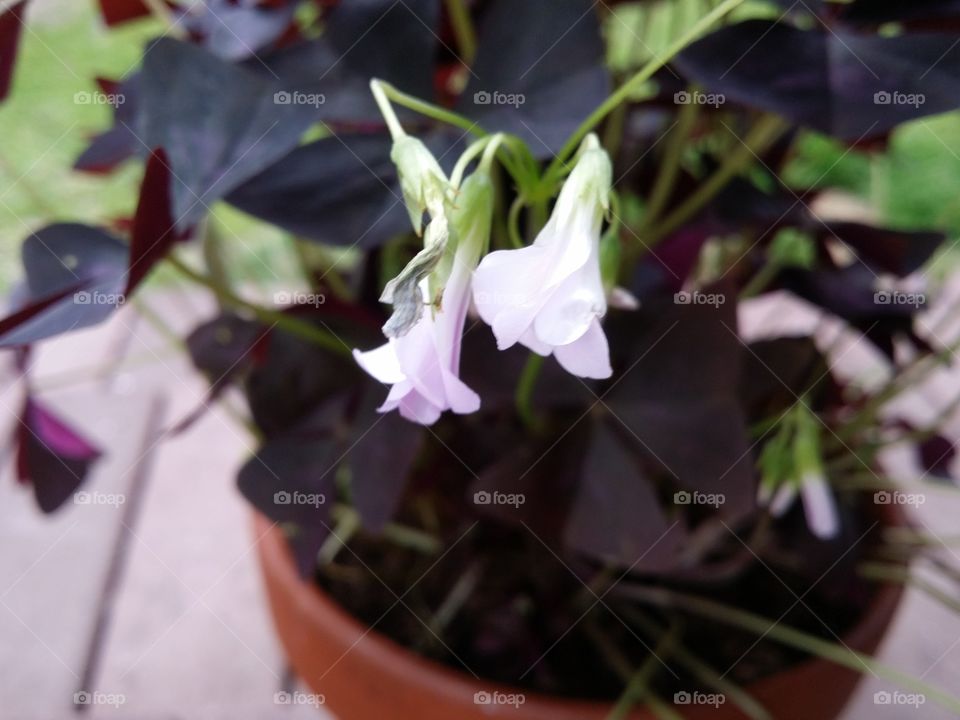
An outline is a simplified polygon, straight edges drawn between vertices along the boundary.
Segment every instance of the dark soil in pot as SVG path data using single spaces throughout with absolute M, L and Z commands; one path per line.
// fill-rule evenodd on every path
M 366 625 L 421 656 L 490 681 L 546 695 L 603 701 L 615 700 L 624 690 L 624 671 L 642 666 L 658 639 L 650 627 L 668 628 L 677 614 L 640 605 L 620 592 L 634 582 L 690 592 L 758 614 L 834 642 L 850 631 L 865 612 L 878 587 L 858 577 L 857 564 L 874 555 L 883 526 L 900 518 L 879 516 L 871 509 L 846 508 L 845 535 L 827 543 L 808 534 L 799 509 L 775 525 L 761 520 L 765 527 L 731 527 L 722 548 L 699 567 L 655 576 L 634 575 L 623 569 L 611 572 L 566 554 L 527 525 L 515 526 L 479 521 L 449 527 L 430 521 L 445 540 L 444 549 L 432 556 L 362 532 L 315 579 L 326 593 Z M 785 646 L 694 615 L 683 614 L 679 640 L 683 646 L 735 684 L 746 686 L 799 664 L 806 656 Z M 670 669 L 655 673 L 654 688 L 660 697 L 671 698 L 680 690 L 712 692 L 672 663 Z M 401 516 L 408 525 L 420 524 L 424 520 L 408 507 Z

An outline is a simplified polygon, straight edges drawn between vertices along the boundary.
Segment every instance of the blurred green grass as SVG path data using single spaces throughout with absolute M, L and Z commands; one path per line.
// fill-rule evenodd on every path
M 163 31 L 158 21 L 144 20 L 107 30 L 101 23 L 94 1 L 51 0 L 33 5 L 22 41 L 12 94 L 0 107 L 0 280 L 1 290 L 20 277 L 19 245 L 30 231 L 52 221 L 76 221 L 102 224 L 133 211 L 142 168 L 139 162 L 130 162 L 111 176 L 95 176 L 71 171 L 73 162 L 86 146 L 88 136 L 107 128 L 113 114 L 108 106 L 75 103 L 75 93 L 96 90 L 95 77 L 120 77 L 138 67 L 145 41 Z M 886 155 L 849 151 L 832 140 L 813 134 L 804 135 L 787 179 L 798 184 L 838 187 L 867 200 L 887 223 L 902 228 L 936 228 L 960 238 L 960 114 L 954 113 L 906 125 L 895 134 Z M 281 232 L 221 206 L 216 211 L 231 269 L 239 278 L 272 281 L 290 268 L 290 248 Z
M 111 126 L 112 107 L 75 102 L 76 93 L 97 91 L 95 77 L 119 78 L 138 69 L 146 41 L 161 34 L 164 28 L 157 20 L 145 19 L 108 30 L 102 23 L 94 0 L 49 0 L 33 4 L 22 37 L 12 93 L 0 107 L 0 248 L 0 291 L 8 288 L 22 276 L 18 247 L 29 233 L 48 223 L 67 221 L 108 224 L 112 219 L 130 215 L 135 208 L 143 164 L 132 160 L 110 175 L 94 175 L 71 170 L 74 162 L 87 145 L 89 137 Z M 217 226 L 224 238 L 230 267 L 238 276 L 269 281 L 292 270 L 284 234 L 220 204 L 217 208 Z
M 12 91 L 6 102 L 0 105 L 0 218 L 0 287 L 20 277 L 19 244 L 28 233 L 48 222 L 71 220 L 99 223 L 130 213 L 134 206 L 140 170 L 132 163 L 112 176 L 99 177 L 71 171 L 73 162 L 86 146 L 89 134 L 107 127 L 113 114 L 110 106 L 76 103 L 75 93 L 96 91 L 95 77 L 119 77 L 137 67 L 144 42 L 157 32 L 158 25 L 150 21 L 128 25 L 109 33 L 100 21 L 92 2 L 34 4 L 21 38 L 21 46 Z

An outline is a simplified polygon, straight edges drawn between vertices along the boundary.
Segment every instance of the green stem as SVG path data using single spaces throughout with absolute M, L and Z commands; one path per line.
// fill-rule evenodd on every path
M 540 371 L 544 362 L 544 358 L 536 353 L 531 352 L 521 374 L 517 387 L 515 398 L 517 412 L 523 422 L 530 429 L 535 431 L 538 426 L 538 421 L 532 406 L 532 397 Z
M 698 104 L 690 103 L 681 107 L 676 124 L 667 142 L 664 158 L 652 189 L 644 218 L 645 226 L 650 227 L 662 212 L 670 198 L 681 168 L 681 163 L 687 140 L 696 122 L 698 111 Z
M 960 613 L 960 601 L 924 579 L 914 576 L 906 569 L 897 565 L 888 565 L 880 563 L 867 563 L 860 567 L 860 574 L 869 579 L 898 583 L 914 587 L 922 591 L 930 597 L 940 603 L 946 608 L 955 613 Z
M 461 115 L 415 97 L 401 91 L 381 80 L 372 80 L 371 86 L 393 102 L 423 115 L 464 130 L 480 138 L 486 137 L 488 133 L 474 121 Z M 537 164 L 525 144 L 514 136 L 506 135 L 502 144 L 516 154 L 516 158 L 502 148 L 498 158 L 517 183 L 520 189 L 529 193 L 536 191 L 540 182 Z
M 650 61 L 615 91 L 598 107 L 592 112 L 567 141 L 548 169 L 546 175 L 551 178 L 561 171 L 565 162 L 576 150 L 582 139 L 600 123 L 606 116 L 627 99 L 641 85 L 651 79 L 656 72 L 670 61 L 681 51 L 715 23 L 744 3 L 746 0 L 725 0 L 691 27 L 688 31 L 666 48 L 663 53 Z
M 633 707 L 644 700 L 651 692 L 650 685 L 652 679 L 657 671 L 661 666 L 663 656 L 669 653 L 676 642 L 678 635 L 677 629 L 675 626 L 666 632 L 643 664 L 634 674 L 621 696 L 608 716 L 606 720 L 625 720 Z
M 768 259 L 768 260 L 752 278 L 742 290 L 740 294 L 740 299 L 748 299 L 760 294 L 765 289 L 775 280 L 778 274 L 783 268 L 782 264 Z
M 470 66 L 475 59 L 477 48 L 477 40 L 469 10 L 463 0 L 445 0 L 447 11 L 461 54 L 461 59 L 465 65 Z
M 735 177 L 751 165 L 761 153 L 777 139 L 786 127 L 784 122 L 775 116 L 764 116 L 751 130 L 738 148 L 729 154 L 717 170 L 683 203 L 659 223 L 645 234 L 646 243 L 650 247 L 683 225 L 693 217 L 702 209 Z
M 213 279 L 194 270 L 174 255 L 169 255 L 166 259 L 176 270 L 191 280 L 211 289 L 223 306 L 246 310 L 251 313 L 261 322 L 270 325 L 275 325 L 285 331 L 321 346 L 331 351 L 346 357 L 351 357 L 350 348 L 330 333 L 300 319 L 282 312 L 257 305 L 242 298 L 225 288 L 220 287 Z
M 370 88 L 376 102 L 387 124 L 389 130 L 394 141 L 407 135 L 399 121 L 388 98 L 390 86 L 382 81 L 373 78 L 370 83 Z
M 772 619 L 694 595 L 660 588 L 634 586 L 622 589 L 635 599 L 663 607 L 686 610 L 727 625 L 733 626 L 797 649 L 860 673 L 870 672 L 882 679 L 925 695 L 944 707 L 956 713 L 960 713 L 960 699 L 921 680 L 878 661 L 866 654 L 852 650 L 791 627 L 785 626 Z
M 386 97 L 399 105 L 406 107 L 420 114 L 460 128 L 479 137 L 483 137 L 487 134 L 476 122 L 456 113 L 403 92 L 388 83 L 381 80 L 374 80 L 370 82 L 372 88 L 376 85 Z

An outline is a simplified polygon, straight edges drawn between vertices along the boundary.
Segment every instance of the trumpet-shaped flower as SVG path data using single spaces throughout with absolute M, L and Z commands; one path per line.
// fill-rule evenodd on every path
M 608 344 L 600 322 L 607 309 L 606 293 L 601 276 L 599 252 L 600 232 L 604 213 L 608 208 L 612 171 L 609 158 L 591 134 L 584 142 L 576 165 L 562 188 L 552 215 L 531 246 L 518 249 L 493 252 L 483 259 L 474 276 L 474 300 L 481 318 L 491 326 L 500 349 L 508 348 L 519 342 L 542 356 L 553 355 L 566 370 L 581 377 L 606 378 L 612 374 Z
M 354 351 L 354 357 L 363 369 L 376 379 L 392 386 L 380 412 L 399 411 L 404 418 L 425 425 L 433 424 L 446 409 L 461 414 L 473 413 L 480 408 L 480 397 L 458 377 L 463 328 L 470 301 L 472 275 L 489 235 L 493 204 L 493 192 L 489 177 L 485 172 L 476 172 L 465 181 L 459 192 L 457 207 L 451 212 L 450 220 L 453 231 L 430 277 L 424 277 L 416 284 L 417 302 L 427 308 L 405 334 L 390 337 L 385 345 L 368 352 Z M 431 278 L 445 279 L 439 304 L 431 293 Z

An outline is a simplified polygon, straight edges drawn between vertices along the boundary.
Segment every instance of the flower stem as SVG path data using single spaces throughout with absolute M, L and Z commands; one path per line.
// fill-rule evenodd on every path
M 699 109 L 697 103 L 691 103 L 682 106 L 678 115 L 677 122 L 668 140 L 663 160 L 651 191 L 644 219 L 644 223 L 649 227 L 654 223 L 668 203 L 678 177 L 687 140 L 695 124 Z
M 581 140 L 592 130 L 610 113 L 628 98 L 641 85 L 651 79 L 655 73 L 716 22 L 740 6 L 746 0 L 726 0 L 703 17 L 679 38 L 668 46 L 663 53 L 654 58 L 624 83 L 588 116 L 568 140 L 547 170 L 546 176 L 552 179 L 562 168 L 567 159 L 575 152 Z
M 226 288 L 222 287 L 213 279 L 194 270 L 174 255 L 168 255 L 167 260 L 175 269 L 188 278 L 211 289 L 223 306 L 247 310 L 263 323 L 276 326 L 285 331 L 321 346 L 333 352 L 347 357 L 351 356 L 350 348 L 332 334 L 298 318 L 280 311 L 263 307 L 245 300 Z
M 375 85 L 389 100 L 427 117 L 458 127 L 479 137 L 488 135 L 477 123 L 461 115 L 415 97 L 399 90 L 387 82 L 380 80 L 372 80 L 371 85 L 372 90 Z
M 687 611 L 729 626 L 737 627 L 860 673 L 869 672 L 882 679 L 923 694 L 940 705 L 955 712 L 960 712 L 960 699 L 915 677 L 876 660 L 867 654 L 855 651 L 795 628 L 786 626 L 766 617 L 696 595 L 666 589 L 634 585 L 623 591 L 629 597 L 661 607 Z
M 376 102 L 386 122 L 391 135 L 394 140 L 405 137 L 406 133 L 402 127 L 391 104 L 386 91 L 390 86 L 380 80 L 374 79 L 370 83 L 370 88 Z
M 753 163 L 759 154 L 765 150 L 777 139 L 786 128 L 786 124 L 777 116 L 765 116 L 759 120 L 736 150 L 728 154 L 719 168 L 680 205 L 649 231 L 640 233 L 645 239 L 648 246 L 652 246 L 685 224 L 710 202 L 730 181 Z
M 471 16 L 464 0 L 445 0 L 449 18 L 460 50 L 462 62 L 468 66 L 472 64 L 475 58 L 477 49 L 477 39 Z
M 517 412 L 524 424 L 531 430 L 538 430 L 539 423 L 532 406 L 532 397 L 536 382 L 545 358 L 536 353 L 531 352 L 521 374 L 517 387 L 515 398 Z

